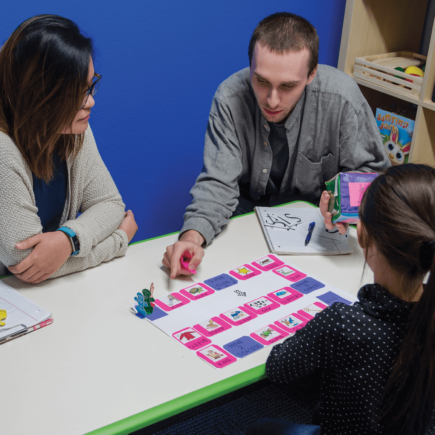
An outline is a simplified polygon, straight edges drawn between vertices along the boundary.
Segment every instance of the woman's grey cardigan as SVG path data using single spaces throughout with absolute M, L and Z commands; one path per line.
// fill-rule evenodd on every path
M 83 270 L 124 255 L 128 246 L 127 234 L 118 228 L 124 217 L 125 206 L 113 180 L 100 156 L 90 126 L 85 133 L 84 144 L 76 158 L 67 162 L 68 172 L 68 181 L 67 198 L 59 226 L 70 227 L 76 234 L 80 243 L 80 252 L 77 256 L 69 258 L 51 278 Z M 18 265 L 32 250 L 21 251 L 15 248 L 15 244 L 42 232 L 42 227 L 35 202 L 32 173 L 19 150 L 11 138 L 0 131 L 0 277 L 6 273 L 6 267 Z

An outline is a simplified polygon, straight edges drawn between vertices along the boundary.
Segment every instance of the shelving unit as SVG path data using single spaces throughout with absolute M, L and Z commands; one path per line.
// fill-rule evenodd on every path
M 435 25 L 433 28 L 427 57 L 426 68 L 421 93 L 419 97 L 404 94 L 377 84 L 368 82 L 353 76 L 354 64 L 357 57 L 400 51 L 411 51 L 415 53 L 419 52 L 428 0 L 347 0 L 340 49 L 338 68 L 355 79 L 373 110 L 384 102 L 403 101 L 417 105 L 417 112 L 409 162 L 429 164 L 435 168 L 435 103 L 431 101 L 435 80 Z

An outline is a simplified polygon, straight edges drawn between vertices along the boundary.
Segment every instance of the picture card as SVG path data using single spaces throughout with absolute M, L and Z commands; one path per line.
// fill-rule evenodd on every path
M 193 328 L 207 337 L 211 337 L 227 330 L 231 328 L 231 325 L 223 320 L 222 318 L 218 317 L 212 317 L 212 318 L 194 325 Z
M 174 292 L 175 293 L 168 294 L 165 299 L 157 299 L 154 303 L 167 312 L 168 312 L 187 304 L 190 303 L 189 299 L 185 297 L 178 293 Z
M 248 311 L 251 311 L 258 315 L 264 314 L 273 310 L 280 307 L 279 303 L 276 302 L 271 300 L 266 297 L 261 297 L 254 300 L 243 305 Z
M 260 259 L 253 262 L 252 263 L 256 268 L 261 270 L 262 271 L 268 271 L 280 266 L 284 264 L 284 262 L 280 260 L 276 257 L 273 255 L 267 255 L 267 256 L 260 258 Z
M 282 305 L 286 305 L 297 300 L 302 297 L 304 295 L 290 287 L 284 287 L 268 294 L 267 293 L 267 297 L 274 301 L 275 301 Z
M 188 348 L 193 351 L 199 350 L 201 348 L 209 344 L 211 344 L 211 340 L 209 338 L 205 337 L 198 332 L 191 328 L 184 328 L 184 329 L 176 332 L 172 334 L 173 337 Z
M 329 306 L 319 302 L 315 302 L 315 303 L 309 305 L 298 311 L 297 313 L 306 318 L 310 320 L 318 313 L 322 311 Z
M 282 265 L 284 266 L 278 267 L 279 268 L 273 270 L 273 272 L 282 277 L 292 282 L 296 282 L 306 277 L 307 275 L 287 265 Z
M 250 334 L 250 336 L 260 343 L 266 346 L 274 343 L 288 336 L 290 334 L 282 329 L 280 329 L 275 325 L 269 325 L 262 328 Z
M 224 345 L 223 348 L 238 358 L 242 358 L 251 354 L 263 348 L 264 346 L 252 338 L 247 336 L 243 336 L 231 342 Z
M 329 305 L 330 307 L 334 302 L 339 302 L 343 303 L 347 305 L 351 305 L 353 304 L 349 301 L 336 294 L 331 291 L 319 296 L 316 296 L 316 298 Z
M 290 333 L 294 333 L 298 330 L 303 328 L 308 321 L 308 319 L 296 313 L 287 316 L 275 322 L 274 322 L 277 326 L 285 331 Z
M 237 361 L 237 358 L 232 355 L 224 350 L 220 347 L 216 345 L 212 345 L 200 350 L 195 354 L 199 357 L 214 367 L 218 369 L 223 368 Z
M 238 326 L 247 322 L 257 317 L 257 315 L 253 313 L 248 311 L 242 307 L 239 307 L 232 310 L 223 313 L 219 316 L 225 321 L 231 324 L 231 325 Z
M 180 291 L 180 295 L 181 294 L 192 300 L 197 300 L 212 294 L 216 292 L 205 284 L 199 283 L 184 289 Z
M 253 267 L 247 264 L 243 264 L 245 265 L 239 266 L 240 267 L 234 269 L 229 272 L 230 274 L 231 275 L 239 280 L 243 280 L 242 281 L 250 279 L 261 274 L 261 272 Z
M 309 277 L 291 285 L 291 287 L 295 289 L 301 293 L 306 295 L 325 286 L 324 284 L 314 279 L 314 278 Z
M 217 276 L 206 280 L 205 279 L 204 283 L 209 286 L 213 289 L 219 291 L 227 288 L 233 285 L 237 284 L 238 281 L 236 279 L 225 273 L 222 274 Z

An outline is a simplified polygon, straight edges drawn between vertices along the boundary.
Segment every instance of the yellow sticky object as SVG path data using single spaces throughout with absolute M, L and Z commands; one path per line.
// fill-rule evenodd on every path
M 2 309 L 0 309 L 0 326 L 4 326 L 5 324 L 6 323 L 2 321 L 7 318 L 7 311 Z
M 422 77 L 424 76 L 424 72 L 419 68 L 415 66 L 409 66 L 405 71 L 406 74 L 416 75 L 420 77 Z

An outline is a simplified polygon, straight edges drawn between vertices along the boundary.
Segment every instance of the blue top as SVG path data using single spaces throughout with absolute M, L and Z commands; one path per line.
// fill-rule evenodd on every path
M 48 232 L 53 232 L 59 228 L 60 220 L 64 209 L 66 198 L 66 191 L 68 179 L 67 163 L 61 159 L 57 153 L 53 153 L 53 179 L 47 184 L 43 179 L 37 178 L 33 173 L 33 189 L 38 210 L 37 213 L 40 218 L 43 229 L 43 233 Z

